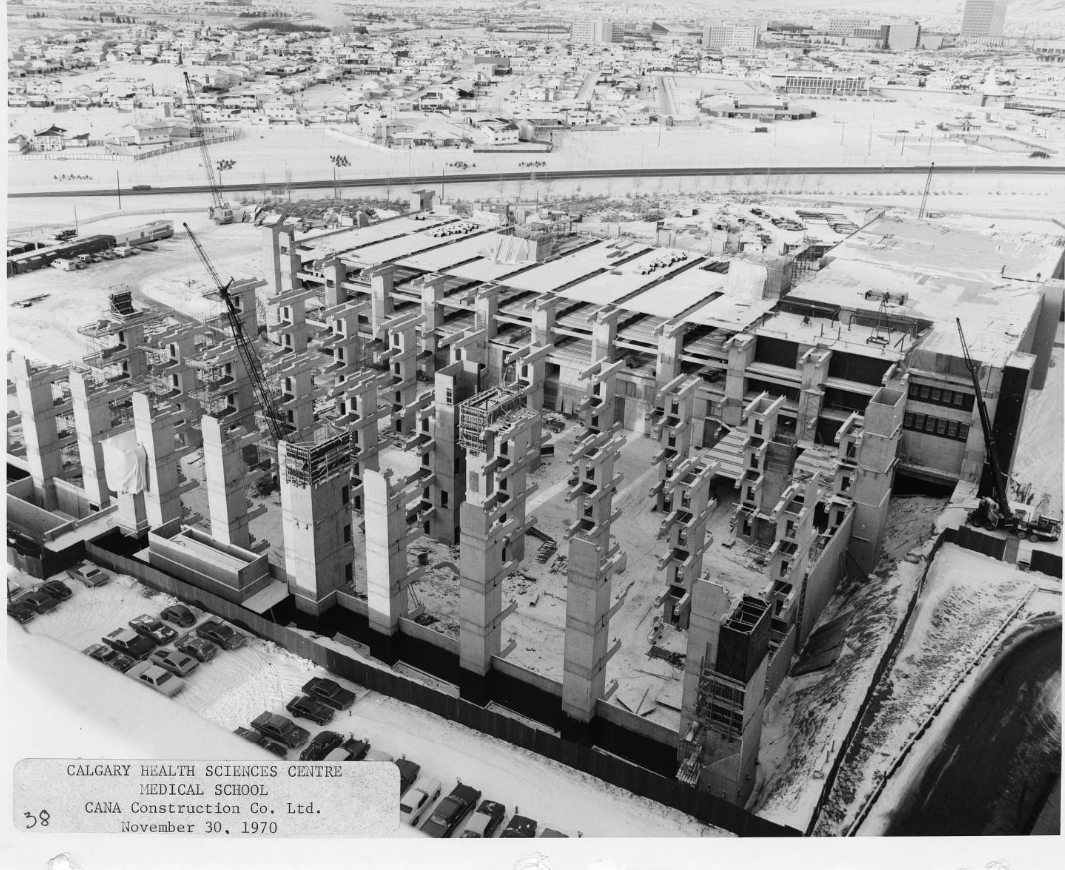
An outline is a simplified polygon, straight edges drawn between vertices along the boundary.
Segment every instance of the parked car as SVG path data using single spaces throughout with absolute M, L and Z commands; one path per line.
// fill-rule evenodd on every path
M 501 838 L 531 838 L 535 837 L 537 826 L 537 822 L 527 817 L 519 815 L 514 815 L 501 834 Z
M 202 663 L 214 659 L 219 649 L 210 641 L 187 634 L 179 638 L 174 645 L 177 650 L 193 657 Z
M 349 709 L 356 699 L 355 693 L 343 687 L 333 680 L 325 678 L 315 677 L 308 681 L 302 688 L 305 693 L 323 702 L 333 708 L 338 710 Z
M 543 828 L 540 834 L 540 838 L 569 838 L 569 835 L 566 834 L 551 828 Z
M 389 762 L 394 763 L 394 757 L 391 755 L 380 750 L 370 749 L 362 760 L 369 762 Z
M 16 599 L 15 603 L 21 604 L 30 608 L 35 614 L 43 614 L 48 613 L 56 609 L 59 605 L 59 601 L 50 595 L 45 591 L 40 589 L 23 594 Z
M 400 814 L 401 822 L 415 826 L 421 821 L 422 815 L 439 797 L 441 789 L 441 784 L 438 780 L 422 775 L 400 801 Z
M 434 838 L 448 838 L 463 820 L 473 811 L 481 797 L 481 792 L 460 782 L 439 804 L 421 828 L 423 832 Z
M 341 735 L 333 731 L 326 730 L 318 733 L 300 754 L 300 761 L 320 761 L 329 753 L 341 746 L 343 739 Z
M 93 644 L 82 651 L 92 658 L 113 668 L 122 673 L 127 672 L 135 663 L 134 659 L 125 654 L 101 644 Z
M 126 674 L 131 677 L 169 697 L 173 697 L 184 688 L 185 682 L 164 668 L 146 661 L 137 662 Z
M 497 801 L 487 800 L 482 800 L 476 811 L 472 815 L 460 838 L 489 838 L 497 830 L 505 815 L 505 806 Z
M 308 741 L 310 737 L 309 731 L 297 725 L 286 717 L 268 712 L 263 712 L 251 723 L 253 728 L 268 738 L 277 741 L 290 748 L 298 748 Z
M 21 624 L 31 621 L 34 617 L 34 611 L 26 605 L 15 602 L 9 601 L 7 605 L 7 614 Z
M 109 574 L 94 565 L 86 563 L 76 569 L 73 573 L 73 579 L 77 580 L 87 587 L 97 587 L 105 584 L 109 582 L 111 578 Z
M 320 725 L 324 725 L 333 719 L 335 713 L 333 709 L 309 696 L 297 696 L 288 702 L 286 709 L 296 717 L 308 719 Z
M 285 746 L 275 741 L 269 739 L 259 732 L 241 726 L 235 729 L 234 733 L 248 741 L 265 749 L 278 757 L 283 758 L 286 756 L 288 750 Z
M 366 741 L 353 738 L 350 738 L 343 743 L 342 747 L 348 754 L 348 760 L 353 761 L 360 761 L 364 759 L 370 750 L 370 743 Z
M 236 631 L 229 626 L 216 620 L 207 620 L 196 628 L 197 635 L 211 641 L 228 650 L 234 650 L 242 646 L 246 639 L 244 635 Z
M 420 772 L 420 765 L 404 758 L 401 758 L 395 762 L 400 772 L 400 795 L 402 796 L 411 786 L 416 780 Z
M 191 656 L 184 653 L 165 649 L 156 649 L 149 655 L 148 660 L 168 670 L 179 677 L 186 677 L 199 666 L 199 662 Z
M 181 604 L 177 604 L 166 607 L 160 614 L 161 618 L 170 622 L 182 628 L 188 628 L 194 625 L 197 618 L 194 612 L 188 606 Z
M 154 649 L 156 645 L 151 639 L 138 634 L 129 628 L 121 628 L 110 633 L 102 639 L 106 645 L 137 660 L 145 659 Z
M 41 584 L 38 588 L 59 601 L 63 601 L 69 599 L 72 594 L 72 590 L 64 583 L 60 580 L 56 579 L 52 579 Z
M 177 632 L 158 619 L 146 614 L 142 614 L 130 620 L 127 625 L 139 634 L 152 640 L 158 645 L 163 645 L 169 643 L 177 638 Z

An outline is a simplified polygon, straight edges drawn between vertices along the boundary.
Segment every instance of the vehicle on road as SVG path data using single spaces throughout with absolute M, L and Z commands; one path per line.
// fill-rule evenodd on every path
M 340 747 L 343 741 L 343 736 L 333 731 L 326 730 L 318 733 L 300 754 L 300 761 L 319 761 L 334 750 Z
M 27 606 L 37 614 L 43 614 L 48 613 L 56 609 L 59 605 L 59 601 L 42 589 L 22 594 L 14 602 L 20 604 Z
M 207 640 L 187 634 L 177 639 L 174 644 L 175 648 L 179 651 L 195 658 L 201 662 L 206 662 L 212 659 L 217 655 L 218 649 L 214 644 Z
M 186 677 L 199 666 L 199 661 L 187 654 L 165 649 L 156 649 L 149 655 L 148 660 L 168 670 L 179 677 Z
M 88 563 L 85 563 L 74 570 L 72 577 L 87 587 L 91 588 L 101 586 L 109 582 L 111 578 L 109 574 L 96 566 Z
M 400 817 L 401 823 L 417 826 L 424 812 L 436 801 L 440 794 L 442 786 L 439 780 L 421 775 L 400 802 Z
M 169 697 L 173 697 L 184 688 L 185 682 L 164 668 L 147 661 L 136 662 L 126 675 L 144 684 Z
M 501 838 L 531 838 L 535 837 L 537 826 L 537 822 L 531 818 L 519 815 L 515 815 L 511 819 L 500 835 Z
M 419 764 L 404 758 L 400 758 L 395 762 L 400 772 L 400 795 L 402 796 L 411 786 L 417 779 L 421 769 Z
M 207 620 L 195 629 L 197 635 L 211 641 L 228 650 L 234 650 L 240 648 L 245 643 L 246 637 L 229 626 L 216 620 Z
M 128 625 L 137 633 L 152 640 L 158 645 L 163 645 L 171 642 L 177 638 L 177 632 L 158 619 L 147 614 L 142 614 L 128 621 Z
M 146 184 L 138 184 L 132 186 L 131 190 L 138 191 L 151 190 L 153 186 Z
M 197 618 L 194 612 L 188 606 L 181 604 L 177 604 L 166 607 L 160 614 L 161 618 L 174 624 L 182 628 L 188 628 L 194 625 Z
M 439 804 L 421 828 L 423 832 L 434 838 L 448 838 L 463 820 L 473 811 L 481 797 L 481 792 L 460 782 Z
M 269 739 L 262 734 L 254 730 L 240 726 L 234 730 L 234 733 L 248 741 L 265 749 L 278 757 L 284 758 L 289 750 L 283 745 L 275 741 Z
M 35 614 L 31 608 L 23 604 L 9 601 L 7 605 L 7 615 L 21 624 L 27 623 L 33 619 Z
M 296 724 L 286 717 L 265 712 L 252 721 L 252 727 L 267 737 L 293 749 L 301 746 L 309 740 L 310 732 Z
M 487 799 L 482 800 L 476 811 L 472 815 L 460 838 L 489 838 L 498 828 L 506 814 L 505 806 L 501 803 Z
M 141 660 L 147 657 L 155 648 L 156 644 L 151 639 L 138 634 L 129 628 L 120 628 L 110 633 L 103 638 L 103 642 L 111 648 L 130 656 L 137 660 Z
M 60 580 L 54 579 L 42 583 L 38 588 L 59 601 L 63 601 L 69 599 L 72 595 L 72 590 L 64 583 Z
M 134 659 L 125 654 L 101 644 L 92 644 L 83 651 L 86 655 L 122 673 L 127 672 L 135 663 Z
M 286 709 L 296 717 L 308 719 L 320 725 L 324 725 L 333 719 L 336 711 L 310 696 L 297 696 L 288 702 Z
M 315 677 L 308 681 L 302 688 L 303 692 L 323 702 L 334 709 L 341 710 L 350 708 L 356 699 L 355 693 L 343 687 L 333 680 L 325 678 Z

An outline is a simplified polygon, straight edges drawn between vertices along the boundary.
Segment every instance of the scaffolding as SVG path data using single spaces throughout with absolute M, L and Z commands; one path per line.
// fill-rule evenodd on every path
M 340 474 L 349 474 L 353 456 L 358 452 L 351 432 L 327 434 L 315 442 L 287 443 L 285 467 L 288 482 L 304 487 L 318 485 Z M 324 427 L 319 430 L 320 433 L 331 433 L 330 428 Z
M 529 410 L 523 388 L 515 384 L 491 388 L 468 399 L 459 405 L 459 443 L 470 453 L 479 454 L 485 450 L 485 433 L 488 428 L 505 429 L 522 420 L 534 416 L 534 412 Z

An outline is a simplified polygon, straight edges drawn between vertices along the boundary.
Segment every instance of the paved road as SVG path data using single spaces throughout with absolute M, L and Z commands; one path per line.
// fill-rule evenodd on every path
M 537 181 L 575 179 L 617 178 L 695 177 L 765 175 L 770 172 L 774 175 L 884 175 L 917 174 L 924 178 L 929 168 L 918 164 L 911 166 L 862 167 L 848 166 L 784 166 L 700 167 L 694 168 L 674 167 L 635 169 L 538 170 Z M 405 177 L 401 183 L 417 185 L 438 184 L 442 177 L 449 183 L 479 183 L 498 184 L 503 181 L 528 180 L 528 171 L 496 172 L 459 172 Z M 1034 165 L 953 165 L 936 168 L 936 175 L 986 175 L 1009 174 L 1065 175 L 1065 167 Z M 264 188 L 321 189 L 336 189 L 332 177 L 319 179 L 287 182 L 282 179 L 244 183 L 226 183 L 225 192 L 249 191 L 258 192 Z M 112 188 L 85 190 L 64 190 L 9 193 L 7 198 L 116 196 L 118 191 Z M 164 187 L 153 187 L 147 190 L 121 189 L 122 196 L 153 196 L 171 194 L 210 193 L 206 184 Z M 339 185 L 345 188 L 377 187 L 400 183 L 395 175 L 340 180 Z
M 917 783 L 906 796 L 885 832 L 889 835 L 1013 835 L 1029 833 L 1060 775 L 1061 755 L 1060 685 L 1062 632 L 1060 626 L 1023 641 L 1004 655 L 984 678 Z

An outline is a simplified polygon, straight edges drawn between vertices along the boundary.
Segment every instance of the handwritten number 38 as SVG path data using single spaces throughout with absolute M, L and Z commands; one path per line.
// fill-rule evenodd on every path
M 43 809 L 35 816 L 29 812 L 24 812 L 24 817 L 29 820 L 26 825 L 26 829 L 31 829 L 39 823 L 43 827 L 48 827 L 50 819 L 50 813 L 45 809 Z

